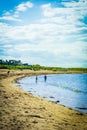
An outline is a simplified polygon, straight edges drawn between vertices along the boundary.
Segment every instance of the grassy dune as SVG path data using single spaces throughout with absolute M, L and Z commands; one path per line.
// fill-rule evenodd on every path
M 20 71 L 11 71 L 9 75 L 7 74 L 7 70 L 0 70 L 0 130 L 87 130 L 87 114 L 83 114 L 79 112 L 75 111 L 63 106 L 50 102 L 27 93 L 22 90 L 14 85 L 13 82 L 18 78 L 20 78 L 24 76 L 29 76 L 39 74 L 53 73 L 50 71 L 35 71 L 37 72 L 31 71 L 26 71 L 28 70 Z

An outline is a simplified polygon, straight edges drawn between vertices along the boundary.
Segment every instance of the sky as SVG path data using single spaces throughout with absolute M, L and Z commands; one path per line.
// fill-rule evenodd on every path
M 11 59 L 20 60 L 24 63 L 33 64 L 38 64 L 47 66 L 68 67 L 87 67 L 87 1 L 85 0 L 0 0 L 0 59 L 7 59 L 7 60 Z

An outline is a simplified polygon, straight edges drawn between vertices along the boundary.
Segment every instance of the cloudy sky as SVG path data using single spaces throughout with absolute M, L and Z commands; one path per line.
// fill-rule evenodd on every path
M 30 64 L 37 64 L 49 66 L 70 67 L 87 67 L 87 14 L 87 1 L 85 0 L 0 0 L 0 59 L 11 59 L 22 60 L 22 62 L 26 62 Z

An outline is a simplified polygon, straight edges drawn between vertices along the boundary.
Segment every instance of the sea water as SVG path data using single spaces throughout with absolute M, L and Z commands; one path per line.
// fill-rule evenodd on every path
M 43 98 L 46 98 L 48 100 L 64 105 L 68 107 L 79 111 L 85 113 L 87 113 L 87 74 L 54 74 L 50 75 L 46 75 L 47 79 L 44 79 L 44 75 L 39 76 L 35 77 L 37 76 L 26 77 L 19 80 L 18 81 L 17 83 L 21 85 L 19 86 L 24 90 L 28 91 L 28 92 Z

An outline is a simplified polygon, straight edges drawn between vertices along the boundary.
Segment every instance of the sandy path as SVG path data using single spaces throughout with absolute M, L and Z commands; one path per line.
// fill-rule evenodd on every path
M 2 70 L 0 74 L 0 130 L 87 130 L 87 114 L 83 114 L 65 107 L 51 102 L 45 100 L 32 95 L 27 93 L 27 92 L 22 91 L 21 89 L 13 85 L 12 82 L 17 78 L 19 78 L 26 75 L 31 75 L 40 74 L 51 73 L 53 72 L 42 71 L 38 72 L 28 71 L 12 71 L 8 77 L 7 72 L 7 70 Z

